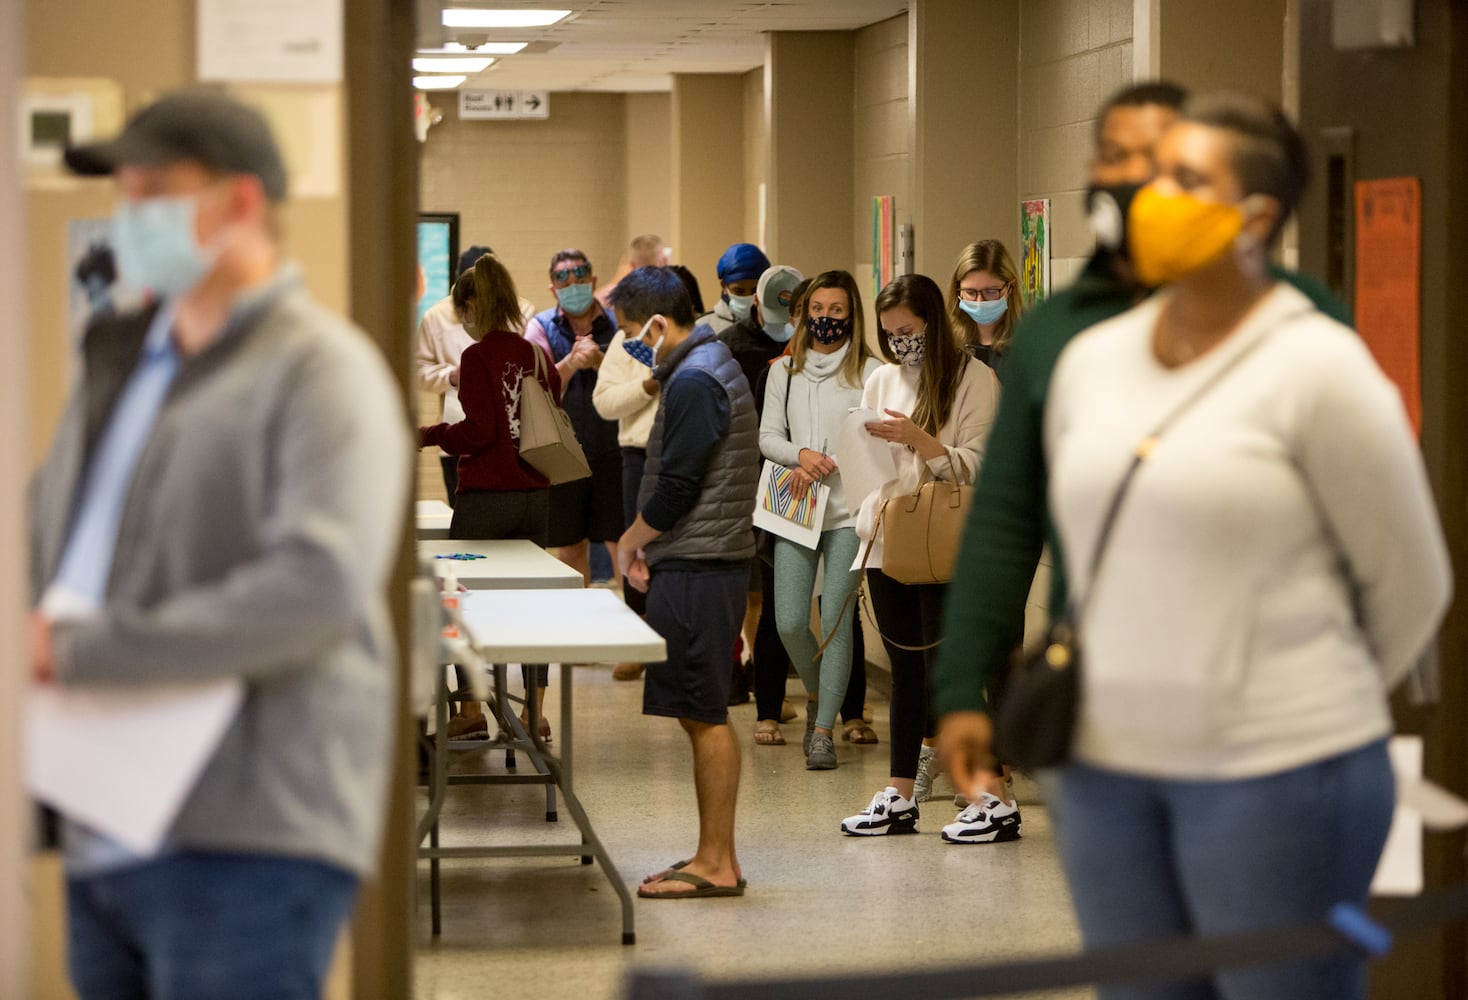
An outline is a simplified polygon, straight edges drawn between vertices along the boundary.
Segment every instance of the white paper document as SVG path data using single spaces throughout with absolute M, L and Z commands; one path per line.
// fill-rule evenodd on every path
M 1414 807 L 1401 800 L 1402 790 L 1420 783 L 1422 774 L 1423 746 L 1419 737 L 1399 736 L 1389 740 L 1389 753 L 1398 790 L 1398 800 L 1389 833 L 1371 887 L 1372 895 L 1417 895 L 1423 890 L 1422 816 Z
M 896 479 L 898 474 L 893 456 L 893 447 L 889 442 L 873 436 L 866 430 L 865 424 L 886 419 L 883 414 L 873 409 L 852 409 L 843 424 L 837 442 L 838 466 L 840 470 L 845 502 L 848 510 L 855 515 L 867 496 L 878 490 L 888 482 Z
M 243 683 L 235 678 L 201 684 L 157 686 L 138 689 L 71 689 L 50 685 L 29 688 L 24 719 L 25 780 L 29 793 L 70 818 L 116 840 L 134 852 L 145 855 L 155 853 L 237 712 L 243 696 Z

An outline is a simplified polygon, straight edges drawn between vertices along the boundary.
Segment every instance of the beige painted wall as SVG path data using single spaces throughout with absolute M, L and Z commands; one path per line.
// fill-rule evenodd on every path
M 673 242 L 679 260 L 696 275 L 707 307 L 719 296 L 716 268 L 718 257 L 731 243 L 754 240 L 758 233 L 746 232 L 744 122 L 745 74 L 676 74 L 672 92 Z
M 767 78 L 771 91 L 769 182 L 767 198 L 768 250 L 773 262 L 793 266 L 809 276 L 831 268 L 852 269 L 852 221 L 849 209 L 853 196 L 853 36 L 851 32 L 780 32 L 767 35 Z
M 658 234 L 668 241 L 671 231 L 671 96 L 666 93 L 632 93 L 624 95 L 624 139 L 626 207 L 626 233 L 623 250 L 633 236 L 649 233 Z
M 854 275 L 863 294 L 870 331 L 876 329 L 870 306 L 875 298 L 872 282 L 873 265 L 872 198 L 893 195 L 898 222 L 911 222 L 911 162 L 909 116 L 908 16 L 904 14 L 855 31 L 853 58 L 854 84 L 853 119 L 853 197 L 852 220 Z
M 1221 89 L 1247 89 L 1279 104 L 1283 98 L 1283 86 L 1286 1 L 1282 0 L 1232 0 L 1228 3 L 1218 3 L 1213 0 L 1164 0 L 1154 27 L 1160 46 L 1160 76 L 1178 81 L 1193 91 Z
M 743 239 L 767 249 L 767 241 L 760 227 L 760 186 L 767 185 L 770 161 L 770 105 L 766 94 L 767 72 L 763 66 L 743 73 L 744 211 Z M 705 289 L 706 304 L 711 308 L 711 302 Z
M 1132 82 L 1133 0 L 1031 0 L 1021 6 L 1020 120 L 1019 176 L 1022 199 L 1051 198 L 1052 244 L 1052 287 L 1057 290 L 1071 282 L 1094 247 L 1083 203 L 1097 110 L 1110 94 Z M 1018 255 L 1018 231 L 1008 246 Z

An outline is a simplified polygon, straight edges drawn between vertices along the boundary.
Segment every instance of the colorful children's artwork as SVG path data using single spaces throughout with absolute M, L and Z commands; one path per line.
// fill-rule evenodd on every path
M 895 201 L 893 196 L 875 196 L 873 200 L 873 242 L 872 265 L 874 286 L 873 295 L 877 295 L 895 277 Z
M 1051 258 L 1050 199 L 1038 199 L 1022 201 L 1021 228 L 1022 270 L 1021 278 L 1023 294 L 1027 306 L 1031 306 L 1048 297 L 1051 287 Z

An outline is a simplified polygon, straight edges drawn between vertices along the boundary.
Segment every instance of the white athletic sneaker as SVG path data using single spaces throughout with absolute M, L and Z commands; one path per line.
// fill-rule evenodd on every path
M 922 803 L 932 799 L 933 785 L 937 770 L 936 748 L 923 745 L 920 749 L 917 771 L 914 782 L 913 802 Z
M 940 835 L 945 842 L 958 844 L 1002 842 L 1021 839 L 1021 818 L 1018 806 L 1014 801 L 1006 803 L 989 793 L 982 793 L 978 800 L 969 805 L 959 813 L 954 822 L 943 827 Z
M 901 796 L 894 787 L 889 786 L 874 796 L 870 804 L 859 814 L 841 821 L 841 829 L 845 834 L 857 836 L 877 836 L 891 834 L 915 834 L 919 810 L 914 802 Z

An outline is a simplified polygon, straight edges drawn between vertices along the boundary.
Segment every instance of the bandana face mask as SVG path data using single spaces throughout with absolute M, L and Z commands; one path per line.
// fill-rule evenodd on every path
M 646 341 L 646 335 L 652 325 L 654 317 L 647 321 L 636 336 L 624 339 L 623 346 L 630 355 L 640 363 L 650 368 L 655 368 L 656 353 L 664 338 L 661 334 L 655 343 L 649 345 Z

